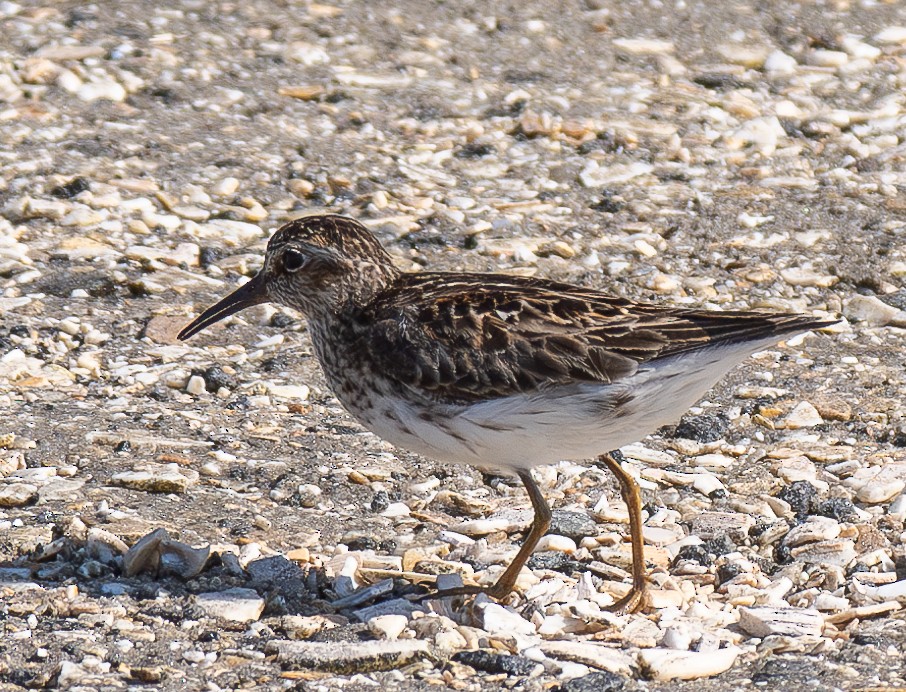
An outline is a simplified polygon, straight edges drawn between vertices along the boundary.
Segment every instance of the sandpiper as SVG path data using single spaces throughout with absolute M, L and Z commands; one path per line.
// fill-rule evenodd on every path
M 352 218 L 318 214 L 293 221 L 279 228 L 269 241 L 262 270 L 248 282 L 203 312 L 177 335 L 182 341 L 231 314 L 268 301 L 296 309 L 306 317 L 315 351 L 333 392 L 356 419 L 383 439 L 434 460 L 492 468 L 517 475 L 525 485 L 534 510 L 534 521 L 517 555 L 491 587 L 468 586 L 439 593 L 443 595 L 484 592 L 499 600 L 512 592 L 520 572 L 551 522 L 551 510 L 529 469 L 538 465 L 599 457 L 616 476 L 630 515 L 633 588 L 611 608 L 633 610 L 644 602 L 646 575 L 643 549 L 641 496 L 637 483 L 609 453 L 675 421 L 718 380 L 744 358 L 781 340 L 784 336 L 824 327 L 835 322 L 809 316 L 748 311 L 712 311 L 640 303 L 569 284 L 497 273 L 401 272 L 371 232 Z

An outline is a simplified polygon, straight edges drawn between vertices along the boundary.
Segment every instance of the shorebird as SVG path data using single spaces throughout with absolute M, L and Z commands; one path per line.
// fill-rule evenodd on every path
M 357 221 L 338 215 L 315 215 L 293 221 L 279 228 L 268 242 L 263 267 L 255 277 L 199 315 L 177 335 L 182 341 L 229 315 L 260 303 L 273 302 L 298 310 L 306 317 L 317 358 L 335 395 L 361 424 L 392 444 L 444 463 L 469 464 L 517 475 L 526 488 L 534 510 L 534 521 L 516 556 L 491 587 L 466 586 L 437 593 L 443 595 L 484 592 L 498 600 L 510 594 L 525 563 L 550 525 L 552 512 L 530 470 L 538 465 L 597 457 L 615 474 L 629 511 L 633 588 L 611 608 L 633 610 L 643 605 L 646 582 L 642 532 L 642 506 L 639 486 L 609 453 L 675 421 L 717 381 L 744 358 L 793 334 L 828 326 L 835 322 L 803 315 L 742 311 L 717 311 L 641 303 L 566 283 L 494 273 L 402 272 L 371 232 Z

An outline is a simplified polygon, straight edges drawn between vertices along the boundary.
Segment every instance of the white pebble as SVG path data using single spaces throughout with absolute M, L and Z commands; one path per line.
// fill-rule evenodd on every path
M 717 651 L 694 652 L 660 648 L 646 649 L 639 652 L 639 662 L 641 667 L 652 679 L 661 681 L 676 680 L 692 680 L 717 675 L 729 669 L 734 663 L 740 652 L 739 648 L 731 646 Z
M 774 51 L 768 55 L 764 63 L 763 67 L 766 72 L 776 74 L 791 74 L 795 72 L 798 66 L 797 61 L 791 56 L 781 51 Z
M 817 636 L 822 633 L 824 624 L 824 616 L 815 610 L 796 608 L 779 608 L 767 606 L 749 608 L 740 608 L 739 627 L 752 636 L 763 638 L 770 635 L 803 636 L 808 635 Z
M 555 551 L 570 554 L 574 553 L 577 549 L 575 541 L 569 537 L 553 534 L 549 534 L 542 537 L 538 543 L 536 549 L 537 552 L 546 551 Z
M 196 396 L 202 394 L 206 391 L 206 385 L 203 377 L 196 375 L 192 375 L 189 379 L 185 389 L 188 393 Z
M 85 101 L 104 100 L 108 100 L 116 102 L 122 102 L 126 97 L 127 93 L 125 88 L 120 84 L 111 80 L 85 83 L 77 89 L 76 93 L 78 97 Z
M 784 422 L 787 429 L 793 430 L 821 425 L 824 421 L 814 405 L 806 401 L 802 401 L 794 408 L 786 418 Z
M 871 481 L 858 490 L 856 494 L 856 499 L 867 504 L 877 504 L 889 501 L 901 493 L 906 487 L 906 481 L 899 479 L 894 478 L 890 479 L 883 479 L 876 481 Z
M 884 44 L 906 44 L 906 26 L 889 26 L 879 32 L 873 37 L 876 42 Z
M 375 617 L 368 620 L 367 625 L 370 632 L 379 639 L 390 640 L 396 640 L 408 625 L 408 619 L 405 615 L 397 614 L 389 614 Z

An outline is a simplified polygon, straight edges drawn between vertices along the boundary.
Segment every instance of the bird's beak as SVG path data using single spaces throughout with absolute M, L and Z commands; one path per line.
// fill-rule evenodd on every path
M 177 338 L 182 341 L 186 340 L 207 327 L 221 320 L 246 308 L 270 301 L 266 292 L 264 279 L 260 271 L 255 277 L 207 309 L 178 333 Z

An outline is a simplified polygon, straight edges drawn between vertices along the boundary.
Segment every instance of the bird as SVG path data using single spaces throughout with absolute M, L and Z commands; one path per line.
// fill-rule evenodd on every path
M 616 477 L 629 514 L 632 567 L 632 588 L 609 609 L 629 612 L 645 606 L 647 581 L 642 532 L 642 501 L 638 485 L 612 452 L 676 421 L 736 364 L 788 336 L 833 325 L 835 321 L 805 315 L 756 311 L 720 311 L 639 302 L 568 283 L 501 273 L 402 271 L 376 237 L 356 219 L 336 214 L 314 214 L 289 221 L 270 236 L 261 270 L 246 283 L 198 315 L 177 334 L 184 341 L 213 324 L 246 308 L 269 302 L 295 309 L 306 319 L 316 357 L 335 396 L 364 427 L 394 445 L 439 462 L 472 465 L 519 477 L 535 510 L 532 524 L 516 556 L 491 586 L 468 585 L 437 592 L 438 597 L 481 593 L 498 600 L 509 597 L 525 564 L 552 522 L 551 509 L 530 470 L 564 460 L 599 459 Z

